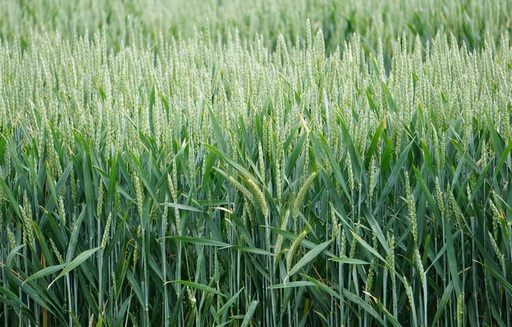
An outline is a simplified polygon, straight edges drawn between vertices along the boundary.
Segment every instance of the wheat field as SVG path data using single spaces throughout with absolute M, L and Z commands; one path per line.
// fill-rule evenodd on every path
M 15 326 L 512 326 L 512 90 L 511 3 L 501 0 L 488 5 L 475 1 L 354 1 L 262 1 L 255 4 L 239 0 L 139 1 L 3 1 L 0 27 L 0 325 Z

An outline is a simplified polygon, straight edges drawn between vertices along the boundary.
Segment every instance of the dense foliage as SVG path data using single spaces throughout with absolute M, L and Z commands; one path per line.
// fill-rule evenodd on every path
M 7 2 L 0 25 L 0 306 L 0 321 L 6 325 L 208 326 L 433 325 L 453 326 L 484 325 L 512 326 L 512 190 L 512 49 L 509 42 L 510 20 L 505 11 L 492 12 L 511 5 L 501 0 L 487 7 L 475 1 L 453 1 L 444 7 L 435 0 L 428 6 L 412 0 L 387 4 L 372 0 L 373 12 L 359 0 L 343 6 L 332 1 L 297 1 L 298 11 L 290 10 L 290 1 L 263 1 L 253 8 L 244 1 L 181 1 L 167 7 L 160 1 L 66 2 L 66 1 Z M 17 17 L 27 18 L 27 25 L 15 24 Z M 197 17 L 210 17 L 210 23 L 203 24 Z M 417 9 L 413 15 L 403 5 Z
M 146 45 L 158 44 L 160 35 L 166 39 L 173 37 L 194 38 L 200 32 L 210 29 L 213 38 L 225 41 L 230 31 L 236 28 L 243 39 L 253 41 L 256 36 L 262 36 L 265 46 L 273 49 L 276 45 L 278 36 L 282 34 L 288 46 L 302 41 L 306 32 L 306 20 L 310 19 L 313 30 L 322 29 L 327 50 L 332 51 L 355 34 L 361 36 L 365 47 L 376 48 L 378 40 L 382 40 L 386 52 L 391 51 L 393 42 L 404 34 L 411 44 L 417 35 L 425 42 L 440 32 L 453 33 L 461 45 L 464 41 L 469 49 L 481 48 L 485 42 L 498 43 L 503 32 L 512 33 L 512 2 L 505 0 L 484 1 L 466 0 L 397 0 L 391 1 L 369 0 L 340 1 L 336 0 L 262 0 L 256 1 L 234 0 L 120 0 L 103 1 L 91 0 L 69 1 L 65 0 L 0 0 L 0 39 L 9 40 L 20 38 L 22 47 L 31 42 L 32 33 L 60 34 L 63 39 L 70 40 L 74 31 L 81 35 L 90 34 L 105 27 L 108 47 L 119 50 L 130 43 L 130 32 Z

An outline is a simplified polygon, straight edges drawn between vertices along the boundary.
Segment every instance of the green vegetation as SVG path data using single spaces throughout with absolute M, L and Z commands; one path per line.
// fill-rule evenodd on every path
M 509 41 L 511 4 L 502 0 L 486 6 L 476 1 L 428 2 L 409 0 L 388 4 L 378 1 L 353 1 L 344 6 L 334 1 L 296 1 L 297 11 L 289 1 L 262 1 L 252 9 L 246 1 L 179 1 L 166 7 L 163 1 L 39 1 L 4 1 L 0 31 L 0 322 L 6 325 L 161 326 L 378 326 L 382 325 L 407 326 L 512 326 L 512 153 L 512 48 Z
M 512 33 L 512 2 L 505 0 L 484 1 L 466 0 L 397 0 L 391 1 L 369 0 L 340 1 L 334 0 L 261 0 L 257 1 L 233 0 L 113 0 L 109 1 L 87 0 L 76 1 L 60 0 L 0 0 L 0 39 L 6 40 L 21 39 L 22 46 L 30 42 L 33 32 L 53 34 L 57 32 L 66 40 L 71 40 L 73 30 L 82 35 L 106 28 L 107 47 L 119 50 L 130 43 L 130 31 L 145 45 L 158 44 L 160 35 L 167 40 L 172 37 L 194 38 L 199 31 L 211 30 L 212 37 L 226 41 L 229 31 L 236 28 L 243 40 L 253 41 L 257 35 L 262 36 L 265 47 L 276 47 L 278 35 L 282 34 L 288 46 L 303 40 L 306 32 L 306 20 L 310 19 L 313 30 L 322 29 L 328 51 L 333 50 L 356 33 L 362 38 L 365 47 L 376 47 L 378 40 L 382 40 L 385 50 L 391 51 L 393 42 L 405 33 L 411 45 L 418 34 L 424 43 L 439 32 L 454 33 L 460 44 L 463 40 L 470 49 L 483 47 L 484 40 L 493 43 L 499 42 L 502 32 Z

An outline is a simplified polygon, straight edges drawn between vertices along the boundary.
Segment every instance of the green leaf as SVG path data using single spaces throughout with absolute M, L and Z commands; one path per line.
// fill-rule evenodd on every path
M 369 86 L 365 91 L 370 109 L 375 113 L 375 115 L 379 116 L 379 112 L 378 108 L 377 108 L 370 91 L 370 90 Z M 378 69 L 376 65 L 373 66 L 377 69 L 378 72 Z M 373 63 L 375 61 L 373 57 L 372 59 Z
M 220 127 L 215 116 L 210 107 L 208 107 L 209 115 L 212 123 L 212 127 L 217 141 L 219 145 L 221 151 L 225 153 L 228 151 L 228 148 Z
M 480 173 L 481 169 L 471 156 L 468 154 L 463 145 L 459 142 L 453 139 L 449 140 L 454 146 L 462 155 L 466 161 L 476 172 Z
M 244 289 L 244 287 L 242 287 L 239 291 L 230 298 L 217 312 L 215 316 L 215 320 L 218 320 L 233 304 L 238 298 L 240 294 Z
M 70 239 L 67 251 L 65 260 L 68 262 L 71 261 L 74 254 L 80 233 L 80 228 L 86 212 L 86 207 L 84 206 L 78 218 L 74 223 L 73 225 L 74 225 Z
M 398 159 L 393 168 L 390 176 L 386 182 L 385 181 L 385 186 L 382 192 L 378 202 L 374 209 L 373 214 L 374 216 L 378 214 L 378 210 L 380 209 L 389 193 L 395 185 L 398 179 L 400 172 L 403 168 L 409 154 L 409 152 L 414 141 L 411 141 L 405 148 L 400 155 L 399 159 Z
M 444 226 L 445 234 L 445 239 L 447 247 L 447 256 L 448 266 L 454 287 L 455 291 L 456 291 L 457 297 L 462 293 L 460 277 L 459 276 L 457 266 L 458 261 L 455 252 L 455 248 L 453 242 L 453 235 L 450 226 Z
M 329 260 L 340 263 L 353 264 L 357 265 L 361 265 L 370 264 L 369 262 L 357 259 L 351 258 L 345 257 L 347 256 L 341 256 L 343 257 L 335 258 L 330 258 Z
M 283 230 L 279 228 L 267 226 L 265 226 L 265 227 L 289 240 L 294 241 L 297 237 L 297 235 L 291 232 Z M 301 246 L 303 246 L 306 248 L 312 249 L 316 247 L 318 245 L 308 240 L 304 240 L 301 242 Z M 324 254 L 328 256 L 329 257 L 337 257 L 330 251 L 326 250 Z
M 7 258 L 5 266 L 8 269 L 10 269 L 15 256 L 15 255 L 19 254 L 18 253 L 25 245 L 21 244 L 23 245 L 19 245 L 12 249 L 8 255 Z
M 503 153 L 502 140 L 499 135 L 496 129 L 488 112 L 486 110 L 485 112 L 485 116 L 487 125 L 494 151 L 495 151 L 496 155 L 496 157 L 501 158 Z
M 132 289 L 136 296 L 142 306 L 144 305 L 144 297 L 140 284 L 131 270 L 128 270 L 127 273 L 127 278 L 129 282 L 132 286 Z
M 298 141 L 296 142 L 294 147 L 289 157 L 287 158 L 286 163 L 285 176 L 289 176 L 293 168 L 294 168 L 298 158 L 300 154 L 303 150 L 303 146 L 307 135 L 306 133 L 302 133 Z
M 362 175 L 362 170 L 361 157 L 362 157 L 356 148 L 351 135 L 348 129 L 344 120 L 340 115 L 338 120 L 342 131 L 344 144 L 346 145 L 349 152 L 352 165 L 353 173 L 359 183 L 362 183 L 361 179 Z
M 66 266 L 66 264 L 58 264 L 60 265 L 56 265 L 44 268 L 45 269 L 40 270 L 29 277 L 23 282 L 23 284 L 27 283 L 33 280 L 47 276 L 61 270 L 62 268 Z
M 388 105 L 390 110 L 394 113 L 398 113 L 398 110 L 395 102 L 390 91 L 386 83 L 382 83 L 382 87 L 383 87 Z
M 332 241 L 333 240 L 329 240 L 327 241 L 322 243 L 316 246 L 297 262 L 295 266 L 290 269 L 287 276 L 288 278 L 298 272 L 300 269 L 313 260 L 325 249 L 329 246 Z
M 509 157 L 510 152 L 511 154 L 512 148 L 512 141 L 510 141 L 508 145 L 504 151 L 497 165 L 495 170 L 499 172 L 501 169 L 503 165 L 507 160 Z M 512 167 L 509 166 L 509 169 L 512 169 Z
M 309 281 L 296 281 L 292 282 L 287 282 L 279 284 L 275 284 L 268 287 L 268 289 L 285 289 L 290 288 L 303 287 L 316 286 L 313 282 Z
M 179 209 L 180 210 L 195 212 L 203 213 L 205 212 L 195 207 L 187 205 L 174 203 L 161 203 L 161 205 Z
M 362 309 L 368 313 L 377 320 L 380 324 L 384 326 L 385 324 L 384 322 L 375 309 L 371 307 L 368 303 L 364 301 L 362 297 L 355 294 L 345 289 L 343 291 L 343 295 L 349 300 L 353 302 L 359 306 Z
M 353 202 L 352 197 L 347 185 L 340 168 L 340 163 L 333 153 L 327 141 L 323 136 L 319 134 L 318 136 L 319 142 L 332 167 L 336 183 L 341 186 L 346 199 L 351 203 Z M 315 138 L 315 134 L 311 134 L 311 139 L 314 140 Z
M 339 300 L 342 300 L 342 298 L 340 294 L 329 287 L 322 282 L 315 279 L 309 276 L 304 274 L 301 274 L 299 275 L 311 282 L 317 287 L 321 290 L 325 292 L 335 298 Z
M 2 286 L 0 286 L 0 302 L 3 302 L 9 305 L 16 306 L 17 306 L 19 310 L 24 309 L 29 309 L 29 307 L 19 299 L 19 296 L 15 294 L 11 291 L 7 289 Z
M 170 283 L 175 283 L 183 285 L 194 288 L 201 291 L 210 293 L 223 297 L 227 298 L 228 297 L 217 290 L 208 286 L 198 283 L 189 281 L 179 280 L 173 280 L 175 281 L 170 281 L 165 283 L 165 284 Z
M 432 326 L 435 326 L 438 321 L 441 317 L 442 313 L 444 312 L 449 301 L 450 301 L 453 290 L 453 284 L 451 281 L 447 286 L 437 306 L 436 312 L 432 322 Z
M 421 141 L 421 146 L 424 159 L 424 163 L 427 167 L 431 175 L 434 177 L 436 172 L 434 167 L 432 158 L 429 150 L 424 140 Z
M 372 247 L 362 238 L 356 233 L 352 231 L 352 234 L 355 239 L 367 250 L 372 253 L 375 257 L 379 258 L 383 263 L 386 263 L 386 261 L 379 253 L 379 252 Z
M 4 178 L 0 178 L 0 187 L 2 187 L 4 195 L 7 195 L 8 202 L 9 202 L 12 208 L 18 217 L 21 217 L 21 214 L 19 205 L 15 197 L 9 188 L 9 186 L 5 183 Z
M 382 120 L 374 134 L 371 141 L 370 145 L 369 145 L 365 155 L 364 162 L 364 167 L 368 167 L 372 157 L 376 150 L 383 130 L 385 129 L 386 119 Z
M 365 217 L 372 230 L 375 234 L 384 250 L 386 255 L 389 254 L 390 250 L 386 239 L 380 225 L 379 224 L 376 220 L 373 214 L 365 207 L 362 209 Z
M 52 284 L 65 275 L 79 266 L 84 262 L 92 255 L 100 249 L 102 248 L 100 247 L 95 247 L 97 248 L 90 249 L 83 252 L 79 255 L 72 261 L 69 263 L 64 265 L 64 268 L 60 274 L 52 281 L 48 287 L 48 289 L 50 288 Z
M 384 306 L 378 298 L 373 296 L 366 292 L 365 293 L 373 300 L 374 300 L 380 310 L 385 314 L 386 318 L 390 321 L 392 325 L 396 327 L 400 327 L 402 326 L 398 321 Z
M 416 178 L 420 187 L 423 192 L 422 194 L 424 195 L 431 209 L 434 213 L 434 216 L 438 219 L 443 219 L 440 212 L 437 202 L 434 197 L 431 193 L 430 190 L 422 176 L 419 170 L 415 167 L 413 167 L 413 169 L 415 173 Z
M 243 246 L 239 245 L 235 245 L 233 246 L 229 246 L 226 248 L 239 250 L 243 252 L 261 255 L 269 256 L 273 256 L 273 254 L 268 251 L 259 248 Z
M 510 281 L 509 281 L 503 276 L 495 270 L 488 266 L 482 263 L 480 263 L 488 272 L 498 280 L 507 292 L 512 293 L 512 285 Z
M 257 181 L 258 179 L 245 168 L 240 164 L 235 161 L 231 158 L 224 152 L 223 151 L 212 146 L 208 144 L 205 144 L 205 147 L 212 151 L 213 153 L 217 154 L 220 158 L 226 162 L 234 168 L 243 176 L 247 179 L 252 179 L 253 181 Z
M 248 327 L 251 321 L 255 311 L 259 303 L 259 301 L 255 300 L 253 300 L 250 305 L 249 309 L 245 316 L 243 321 L 241 327 Z
M 224 247 L 230 247 L 231 245 L 227 243 L 206 239 L 180 236 L 169 236 L 168 239 L 180 241 L 193 244 L 209 246 Z

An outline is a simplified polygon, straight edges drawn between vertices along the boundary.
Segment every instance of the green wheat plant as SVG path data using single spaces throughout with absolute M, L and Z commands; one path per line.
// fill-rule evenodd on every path
M 289 2 L 263 2 L 249 11 L 243 1 L 205 2 L 207 14 L 222 17 L 192 33 L 163 20 L 168 9 L 156 0 L 146 10 L 142 1 L 126 1 L 126 17 L 116 11 L 117 0 L 107 6 L 91 0 L 91 12 L 82 11 L 87 2 L 61 4 L 61 12 L 79 12 L 77 27 L 45 1 L 10 3 L 4 14 L 29 18 L 34 30 L 0 24 L 0 323 L 9 326 L 157 326 L 469 326 L 512 326 L 512 192 L 509 184 L 512 174 L 512 51 L 506 14 L 492 14 L 493 6 L 454 1 L 442 11 L 438 2 L 403 19 L 412 20 L 386 32 L 380 27 L 403 12 L 397 5 L 374 4 L 381 15 L 370 16 L 360 0 L 349 6 L 325 1 L 313 8 L 311 21 L 304 16 L 310 2 L 300 1 L 295 15 L 282 10 Z M 460 10 L 476 22 L 451 22 L 449 13 Z M 352 5 L 345 23 L 332 21 Z M 237 21 L 236 9 L 255 20 Z M 186 22 L 183 4 L 178 1 L 180 20 Z M 413 0 L 402 2 L 414 9 L 421 5 Z M 272 21 L 276 24 L 263 29 L 257 25 Z M 495 6 L 508 9 L 509 3 L 498 1 Z M 281 18 L 265 17 L 266 9 Z M 441 20 L 447 30 L 433 28 Z M 199 0 L 190 5 L 197 12 Z

